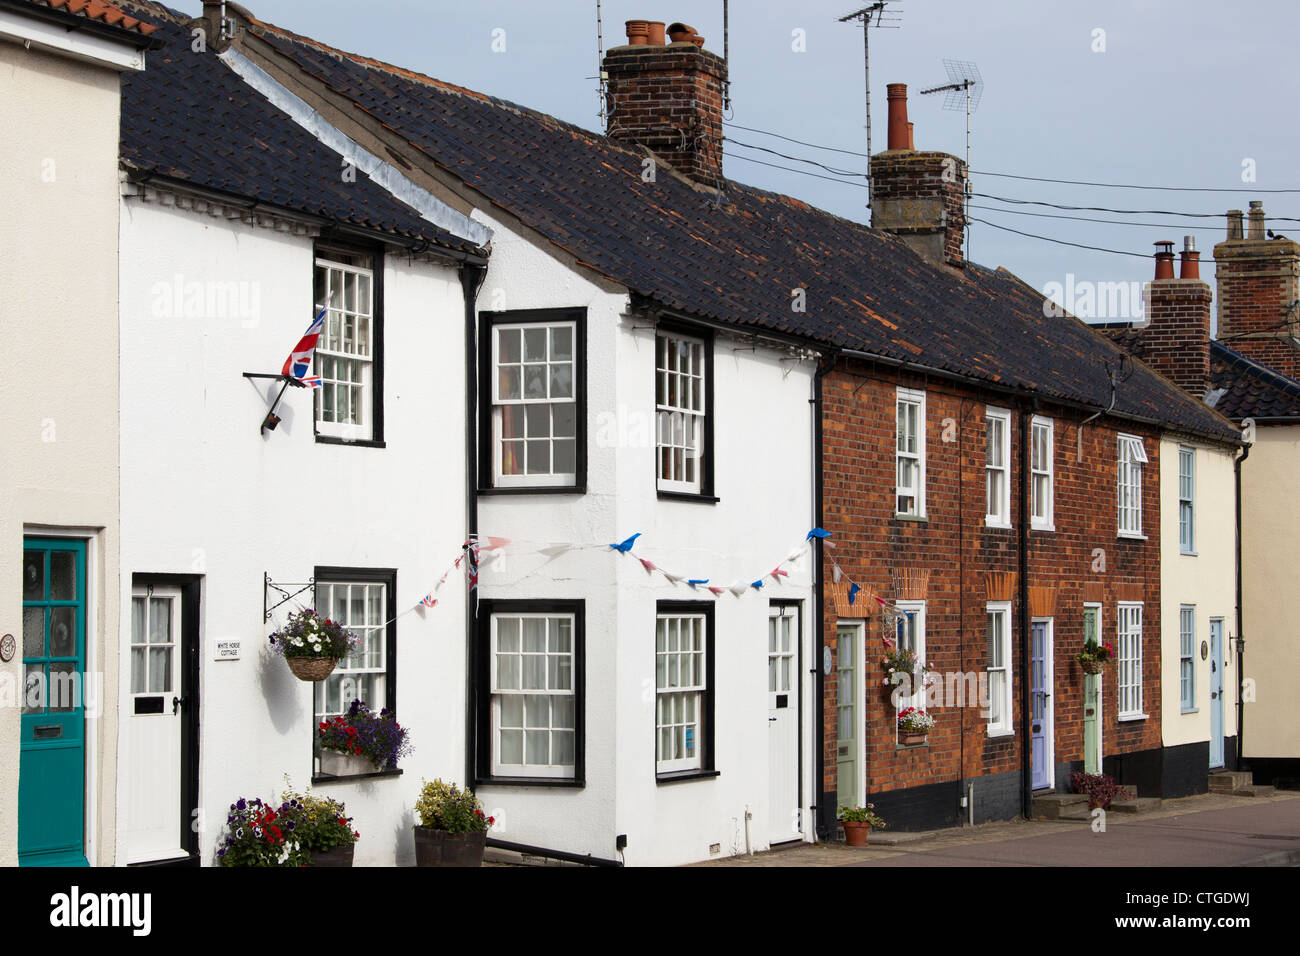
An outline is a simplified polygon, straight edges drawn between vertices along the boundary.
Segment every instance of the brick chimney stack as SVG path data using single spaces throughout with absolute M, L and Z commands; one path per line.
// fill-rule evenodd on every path
M 1300 296 L 1300 244 L 1284 236 L 1268 239 L 1262 202 L 1251 201 L 1243 236 L 1242 212 L 1234 210 L 1228 212 L 1228 238 L 1214 247 L 1218 302 L 1218 337 L 1225 345 L 1287 376 L 1296 377 L 1300 372 L 1300 351 L 1295 338 L 1300 335 L 1300 307 L 1295 304 Z
M 722 179 L 722 127 L 723 93 L 727 78 L 727 64 L 720 56 L 703 49 L 704 38 L 686 24 L 673 23 L 666 29 L 671 42 L 664 43 L 661 25 L 651 21 L 627 21 L 628 45 L 611 48 L 604 59 L 609 103 L 607 134 L 611 139 L 648 148 L 688 178 L 710 187 Z
M 907 120 L 907 92 L 905 84 L 888 84 L 888 148 L 871 158 L 872 227 L 899 235 L 920 255 L 933 263 L 964 268 L 964 192 L 967 165 L 957 157 L 939 151 L 919 151 L 914 148 L 912 124 Z
M 1146 288 L 1147 325 L 1141 331 L 1142 358 L 1149 365 L 1198 400 L 1203 399 L 1209 383 L 1211 306 L 1213 298 L 1210 286 L 1199 278 L 1198 254 L 1193 236 L 1185 236 L 1181 260 L 1180 277 L 1174 279 L 1172 241 L 1157 242 L 1155 277 Z

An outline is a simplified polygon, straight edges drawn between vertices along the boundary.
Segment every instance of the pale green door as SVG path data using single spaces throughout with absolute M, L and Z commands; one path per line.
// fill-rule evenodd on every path
M 1100 713 L 1101 709 L 1100 683 L 1101 679 L 1100 675 L 1086 674 L 1084 681 L 1084 769 L 1086 773 L 1098 775 L 1101 771 Z M 1084 607 L 1084 641 L 1096 640 L 1100 643 L 1100 608 L 1095 606 Z
M 837 627 L 837 797 L 839 806 L 857 806 L 861 799 L 861 782 L 859 762 L 859 725 L 861 717 L 861 669 L 858 650 L 859 626 L 842 624 Z

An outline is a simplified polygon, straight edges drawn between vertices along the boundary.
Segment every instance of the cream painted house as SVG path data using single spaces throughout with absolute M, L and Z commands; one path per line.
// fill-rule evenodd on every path
M 1230 766 L 1236 752 L 1236 655 L 1232 638 L 1236 636 L 1235 483 L 1233 450 L 1167 434 L 1160 442 L 1162 733 L 1163 739 L 1162 796 L 1173 797 L 1206 791 L 1208 770 Z
M 6 175 L 0 178 L 0 199 L 7 225 L 0 233 L 0 287 L 6 289 L 0 319 L 7 359 L 0 385 L 0 449 L 0 700 L 0 841 L 0 865 L 113 864 L 119 530 L 118 383 L 118 145 L 121 74 L 143 70 L 153 27 L 128 17 L 113 26 L 104 20 L 107 3 L 94 8 L 101 19 L 33 2 L 0 6 L 0 127 L 6 131 Z

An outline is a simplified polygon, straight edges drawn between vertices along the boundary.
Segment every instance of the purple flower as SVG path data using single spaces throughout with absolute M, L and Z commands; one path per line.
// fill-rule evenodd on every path
M 241 812 L 247 809 L 247 803 L 244 798 L 240 798 L 236 803 L 235 808 Z

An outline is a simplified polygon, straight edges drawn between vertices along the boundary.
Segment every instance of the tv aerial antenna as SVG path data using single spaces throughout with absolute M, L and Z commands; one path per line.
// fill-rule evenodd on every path
M 864 68 L 867 169 L 866 174 L 868 185 L 867 209 L 871 210 L 871 160 L 872 150 L 869 67 L 869 37 L 872 28 L 898 29 L 901 25 L 902 11 L 898 8 L 903 0 L 877 0 L 865 7 L 839 18 L 839 22 L 859 21 L 862 25 L 864 36 Z M 886 9 L 892 3 L 894 9 Z
M 970 177 L 971 139 L 971 115 L 978 107 L 982 95 L 984 84 L 980 71 L 975 62 L 944 59 L 943 64 L 949 80 L 947 84 L 920 91 L 922 95 L 945 93 L 943 108 L 947 110 L 965 110 L 966 120 L 966 174 L 963 192 L 964 196 L 965 242 L 967 259 L 969 259 L 969 206 L 972 188 Z

